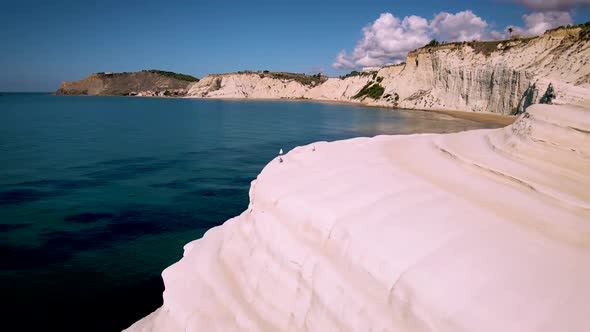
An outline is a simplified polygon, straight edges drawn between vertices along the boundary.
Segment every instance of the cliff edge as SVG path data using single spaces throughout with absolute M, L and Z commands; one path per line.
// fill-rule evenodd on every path
M 501 129 L 479 130 L 443 135 L 378 136 L 299 147 L 269 163 L 251 185 L 249 209 L 206 233 L 203 238 L 185 245 L 183 258 L 162 273 L 165 284 L 164 306 L 130 327 L 129 331 L 450 331 L 585 332 L 588 327 L 587 300 L 590 296 L 590 176 L 590 110 L 571 106 L 533 105 L 511 126 Z

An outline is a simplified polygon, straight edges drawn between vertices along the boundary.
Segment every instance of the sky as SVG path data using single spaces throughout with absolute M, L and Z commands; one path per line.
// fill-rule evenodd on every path
M 424 45 L 434 37 L 441 41 L 499 39 L 507 37 L 506 27 L 512 26 L 515 33 L 526 35 L 540 34 L 546 29 L 565 24 L 579 24 L 590 20 L 590 0 L 421 0 L 408 1 L 384 0 L 346 1 L 338 0 L 220 0 L 215 1 L 105 0 L 100 1 L 58 0 L 2 0 L 0 14 L 0 91 L 54 91 L 62 81 L 79 80 L 95 72 L 117 72 L 156 69 L 185 73 L 201 78 L 208 74 L 248 70 L 264 70 L 309 73 L 323 72 L 333 77 L 358 69 L 403 61 L 408 51 Z

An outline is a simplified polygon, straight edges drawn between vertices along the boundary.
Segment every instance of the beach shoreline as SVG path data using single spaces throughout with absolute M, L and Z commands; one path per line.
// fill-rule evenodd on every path
M 429 112 L 447 115 L 452 117 L 481 123 L 501 125 L 505 126 L 513 123 L 519 116 L 496 114 L 498 113 L 482 112 L 468 112 L 456 110 L 419 109 L 413 109 L 400 107 L 390 106 L 372 105 L 360 102 L 337 100 L 301 98 L 242 98 L 204 97 L 185 96 L 183 97 L 172 97 L 174 98 L 187 99 L 210 100 L 237 101 L 278 101 L 301 102 L 310 102 L 334 104 L 350 105 L 366 107 L 377 108 L 392 110 L 401 110 L 412 111 Z M 147 97 L 150 98 L 168 98 L 166 97 Z
M 234 98 L 212 97 L 178 96 L 114 96 L 94 96 L 76 95 L 76 97 L 112 97 L 135 98 L 170 99 L 181 99 L 212 100 L 234 101 L 247 102 L 266 101 L 277 102 L 308 102 L 334 104 L 357 106 L 376 108 L 391 110 L 398 110 L 428 112 L 442 114 L 457 118 L 487 124 L 492 124 L 505 126 L 511 124 L 516 120 L 518 116 L 508 115 L 486 112 L 470 112 L 455 110 L 419 109 L 415 109 L 392 106 L 380 105 L 372 105 L 360 102 L 339 100 L 300 98 Z M 49 93 L 53 96 L 58 97 L 70 97 L 72 96 L 57 95 Z

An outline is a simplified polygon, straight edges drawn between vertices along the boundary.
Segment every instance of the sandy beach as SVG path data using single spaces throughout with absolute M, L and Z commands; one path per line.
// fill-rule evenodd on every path
M 448 115 L 452 117 L 483 123 L 487 123 L 501 125 L 511 125 L 517 118 L 517 116 L 499 114 L 484 112 L 470 112 L 446 110 L 424 109 L 406 109 L 392 106 L 382 105 L 384 106 L 370 105 L 355 101 L 322 100 L 318 99 L 283 98 L 279 99 L 273 98 L 258 98 L 254 99 L 250 98 L 223 98 L 206 98 L 212 100 L 238 101 L 242 102 L 255 101 L 276 101 L 309 102 L 335 104 L 352 105 L 366 107 L 372 107 L 390 109 L 398 109 L 412 111 L 432 112 L 442 114 Z M 201 97 L 184 97 L 182 98 L 197 99 L 202 99 Z M 144 98 L 163 98 L 161 97 L 141 97 Z

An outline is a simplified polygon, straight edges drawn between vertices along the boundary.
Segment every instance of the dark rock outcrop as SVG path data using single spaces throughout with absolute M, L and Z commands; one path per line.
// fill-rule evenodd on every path
M 550 83 L 545 93 L 541 99 L 540 98 L 540 103 L 543 104 L 552 104 L 553 100 L 557 97 L 554 89 L 552 84 Z

